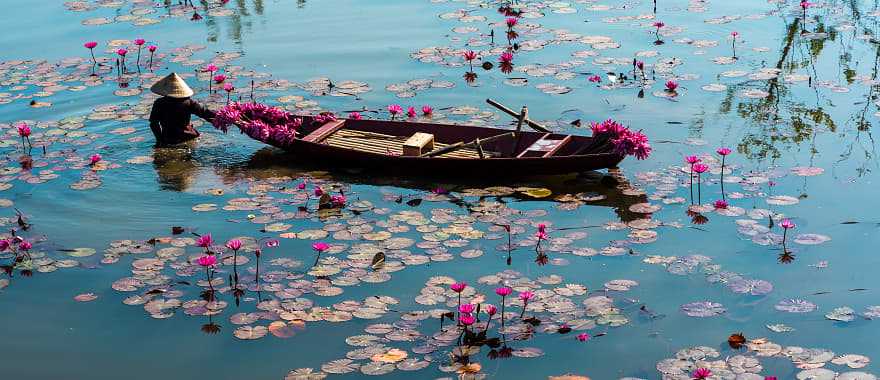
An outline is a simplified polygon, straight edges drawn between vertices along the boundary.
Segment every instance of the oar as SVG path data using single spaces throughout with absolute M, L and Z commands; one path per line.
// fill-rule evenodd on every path
M 491 99 L 486 99 L 486 102 L 511 116 L 518 119 L 520 117 L 520 113 L 518 113 L 499 103 Z M 545 127 L 529 119 L 525 119 L 524 121 L 528 126 L 537 131 L 547 133 L 551 133 L 551 131 Z

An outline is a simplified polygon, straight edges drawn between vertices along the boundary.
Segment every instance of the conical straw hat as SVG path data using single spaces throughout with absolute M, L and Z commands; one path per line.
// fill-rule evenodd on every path
M 150 89 L 154 93 L 163 96 L 175 98 L 186 98 L 190 97 L 195 93 L 180 76 L 175 73 L 172 73 L 154 84 Z

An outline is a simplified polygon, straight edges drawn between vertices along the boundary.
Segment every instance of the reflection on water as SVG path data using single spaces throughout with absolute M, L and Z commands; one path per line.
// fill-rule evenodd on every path
M 200 165 L 193 156 L 193 149 L 197 149 L 196 143 L 190 143 L 171 147 L 155 147 L 153 154 L 153 166 L 156 172 L 161 190 L 187 191 L 196 179 Z

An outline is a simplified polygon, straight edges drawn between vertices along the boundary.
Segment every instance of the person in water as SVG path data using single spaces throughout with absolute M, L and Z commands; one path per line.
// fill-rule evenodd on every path
M 180 76 L 175 73 L 171 73 L 153 85 L 150 90 L 161 97 L 154 102 L 150 116 L 150 127 L 156 139 L 157 145 L 174 145 L 197 138 L 201 134 L 191 125 L 191 115 L 195 115 L 211 123 L 215 113 L 190 98 L 195 93 Z

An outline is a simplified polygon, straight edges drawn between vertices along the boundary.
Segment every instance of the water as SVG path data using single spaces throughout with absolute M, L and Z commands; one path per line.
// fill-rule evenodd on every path
M 629 207 L 646 201 L 663 207 L 649 217 L 662 223 L 655 242 L 625 245 L 621 256 L 576 256 L 542 243 L 552 263 L 536 265 L 534 244 L 517 247 L 506 266 L 505 233 L 491 222 L 463 220 L 485 234 L 446 244 L 453 260 L 410 265 L 390 273 L 403 256 L 388 255 L 390 281 L 343 286 L 339 296 L 301 295 L 320 306 L 383 295 L 400 301 L 387 307 L 402 312 L 455 307 L 414 302 L 432 276 L 447 276 L 473 285 L 497 306 L 496 285 L 477 283 L 481 277 L 510 269 L 533 280 L 553 273 L 564 279 L 546 290 L 574 282 L 601 296 L 606 282 L 620 278 L 639 282 L 627 292 L 606 292 L 629 323 L 558 334 L 542 331 L 560 316 L 536 309 L 526 313 L 543 319 L 533 339 L 510 341 L 512 348 L 537 347 L 545 354 L 537 358 L 488 359 L 488 347 L 471 357 L 491 379 L 530 379 L 572 373 L 603 379 L 627 377 L 662 378 L 656 363 L 690 346 L 712 346 L 724 357 L 756 353 L 727 347 L 726 338 L 737 331 L 752 339 L 764 337 L 776 343 L 878 357 L 876 322 L 859 315 L 876 302 L 877 224 L 874 191 L 876 162 L 872 128 L 876 120 L 876 4 L 828 1 L 810 9 L 806 30 L 828 35 L 803 34 L 796 2 L 659 2 L 656 19 L 664 21 L 663 45 L 653 45 L 651 2 L 526 3 L 545 16 L 521 18 L 515 68 L 538 67 L 579 59 L 585 63 L 542 74 L 476 69 L 477 81 L 470 86 L 462 78 L 467 69 L 457 54 L 444 58 L 448 65 L 420 62 L 410 55 L 428 47 L 449 47 L 488 50 L 486 33 L 493 22 L 498 50 L 506 44 L 497 3 L 405 1 L 264 2 L 239 0 L 197 9 L 203 20 L 190 22 L 192 10 L 153 8 L 152 2 L 68 3 L 72 9 L 89 3 L 95 10 L 71 11 L 61 2 L 6 1 L 7 25 L 0 61 L 49 61 L 48 70 L 74 76 L 67 83 L 46 74 L 35 81 L 67 85 L 40 94 L 50 83 L 32 83 L 7 71 L 17 66 L 32 76 L 37 63 L 3 65 L 0 100 L 25 96 L 0 106 L 5 157 L 2 196 L 13 204 L 2 209 L 7 229 L 14 227 L 15 209 L 21 210 L 32 227 L 21 235 L 36 241 L 34 251 L 56 260 L 77 260 L 74 267 L 24 277 L 17 271 L 0 293 L 4 373 L 10 378 L 281 378 L 298 367 L 316 370 L 356 348 L 344 341 L 374 323 L 398 323 L 401 314 L 388 312 L 375 319 L 309 323 L 288 340 L 268 335 L 252 342 L 236 339 L 232 314 L 255 311 L 253 286 L 237 308 L 229 291 L 218 296 L 230 304 L 214 317 L 188 315 L 180 307 L 167 319 L 152 318 L 140 305 L 124 305 L 125 298 L 168 284 L 183 294 L 154 299 L 197 300 L 204 271 L 186 272 L 200 249 L 191 246 L 160 268 L 167 279 L 126 293 L 112 289 L 113 282 L 132 275 L 132 263 L 170 246 L 161 242 L 149 253 L 119 255 L 117 263 L 100 263 L 112 241 L 171 236 L 171 226 L 183 226 L 188 232 L 210 233 L 221 242 L 234 236 L 271 237 L 346 223 L 359 233 L 387 230 L 390 215 L 417 210 L 430 218 L 434 209 L 448 209 L 456 218 L 481 212 L 478 202 L 499 202 L 524 214 L 509 218 L 518 228 L 514 243 L 533 236 L 538 222 L 548 222 L 551 239 L 582 231 L 563 251 L 601 249 L 627 241 L 630 228 L 561 228 L 629 223 L 642 217 Z M 155 149 L 143 115 L 152 100 L 139 95 L 121 96 L 112 66 L 100 75 L 105 81 L 74 92 L 91 70 L 84 41 L 99 41 L 98 58 L 112 57 L 108 41 L 141 37 L 180 58 L 159 58 L 155 74 L 192 73 L 220 52 L 242 54 L 221 64 L 235 79 L 236 97 L 248 98 L 250 81 L 285 80 L 301 84 L 318 77 L 367 83 L 369 91 L 353 96 L 319 96 L 292 85 L 257 89 L 259 100 L 276 105 L 288 94 L 319 102 L 314 105 L 283 102 L 292 111 L 383 109 L 389 104 L 431 105 L 451 122 L 509 126 L 506 115 L 456 114 L 450 107 L 470 106 L 492 111 L 482 100 L 492 97 L 514 108 L 527 103 L 533 118 L 570 133 L 589 134 L 568 124 L 613 118 L 650 136 L 655 151 L 649 160 L 625 159 L 620 174 L 644 196 L 600 184 L 596 175 L 519 182 L 458 183 L 451 180 L 386 178 L 337 167 L 328 175 L 237 133 L 223 135 L 204 124 L 199 143 L 180 149 Z M 702 155 L 714 172 L 700 192 L 705 205 L 721 198 L 717 162 L 708 157 L 721 145 L 735 149 L 726 161 L 733 175 L 758 184 L 725 183 L 727 201 L 755 215 L 727 217 L 706 209 L 707 223 L 695 225 L 686 213 L 689 195 L 683 156 Z M 313 241 L 347 244 L 345 253 L 325 254 L 325 265 L 348 259 L 352 245 L 366 242 L 333 239 L 314 240 L 281 238 L 279 248 L 264 249 L 263 270 L 295 272 L 309 281 Z M 744 295 L 706 279 L 716 267 L 696 264 L 689 273 L 672 274 L 652 256 L 704 255 L 723 270 L 773 283 L 769 295 Z M 350 200 L 342 220 L 315 217 L 313 199 L 310 214 L 296 215 L 306 193 L 294 189 L 303 179 L 341 185 Z M 449 346 L 425 356 L 410 350 L 439 329 L 438 319 L 428 318 L 415 328 L 424 336 L 416 342 L 386 341 L 386 346 L 408 350 L 409 357 L 433 361 L 417 372 L 394 370 L 386 378 L 458 376 L 448 362 Z M 599 192 L 607 199 L 564 211 L 560 203 L 526 196 L 478 197 L 464 190 L 495 185 L 547 187 L 556 195 Z M 795 261 L 779 264 L 780 244 L 760 245 L 736 229 L 749 218 L 766 227 L 769 219 L 755 213 L 758 208 L 777 212 L 773 233 L 784 215 L 798 224 L 787 239 Z M 58 131 L 55 124 L 34 125 L 33 174 L 51 168 L 58 177 L 38 184 L 17 172 L 21 150 L 14 126 L 20 120 L 69 123 Z M 598 73 L 608 87 L 607 71 L 630 73 L 635 55 L 647 63 L 648 86 L 642 99 L 632 81 L 602 89 L 585 78 Z M 231 198 L 258 197 L 267 213 L 291 212 L 286 231 L 266 232 L 260 210 L 223 211 Z M 391 225 L 392 235 L 423 243 L 404 248 L 413 255 L 437 254 L 423 239 L 448 240 L 412 225 L 406 232 Z M 98 152 L 112 169 L 95 171 L 102 184 L 92 190 L 74 190 L 70 185 L 93 175 L 84 160 Z M 387 86 L 425 78 L 455 87 L 417 89 L 413 98 L 398 98 Z M 792 379 L 799 370 L 788 359 L 760 357 L 763 374 Z M 708 318 L 688 317 L 679 306 L 697 301 L 721 302 L 727 312 Z M 818 310 L 802 314 L 780 312 L 774 306 L 785 299 L 803 299 L 818 305 Z M 830 321 L 824 315 L 846 305 L 857 312 L 853 322 Z M 586 36 L 607 36 L 620 46 L 604 49 L 573 40 Z M 792 243 L 798 233 L 828 235 L 832 240 L 815 246 Z M 721 66 L 712 59 L 731 55 L 731 31 L 738 31 L 737 60 Z M 817 361 L 835 372 L 876 372 L 873 364 L 857 370 L 825 360 Z M 565 95 L 548 95 L 535 87 L 548 82 L 571 88 Z M 682 86 L 674 99 L 663 98 L 663 83 L 674 77 Z M 800 201 L 793 205 L 768 205 L 768 195 L 785 195 Z M 432 201 L 439 186 L 465 202 Z M 255 261 L 249 250 L 242 278 L 250 286 Z M 96 249 L 95 255 L 77 258 L 62 250 L 82 247 Z M 121 117 L 92 111 L 113 104 L 132 117 Z M 449 15 L 459 9 L 486 18 L 465 22 Z M 794 167 L 822 168 L 818 176 L 800 176 L 791 172 Z M 299 269 L 270 264 L 278 257 L 300 260 Z M 673 71 L 650 74 L 653 67 L 675 57 Z M 748 77 L 763 68 L 780 68 L 779 77 Z M 204 101 L 207 81 L 188 78 Z M 364 200 L 383 210 L 352 214 Z M 582 315 L 587 295 L 568 295 Z M 780 322 L 796 330 L 780 334 L 765 327 Z M 217 211 L 193 212 L 193 205 L 217 203 Z M 130 15 L 162 21 L 137 27 Z M 222 326 L 216 335 L 200 331 L 210 321 Z M 506 78 L 528 78 L 523 88 L 504 83 Z M 95 293 L 94 302 L 75 302 L 74 295 Z M 574 336 L 585 330 L 596 337 L 582 344 Z M 119 21 L 102 25 L 81 24 L 102 17 Z M 200 45 L 189 57 L 171 49 Z M 484 251 L 479 258 L 460 257 L 469 248 Z M 286 296 L 272 290 L 259 293 L 262 300 Z M 135 74 L 128 74 L 129 90 L 142 84 Z M 722 92 L 702 89 L 713 82 L 727 86 Z M 135 50 L 129 45 L 128 68 L 134 70 Z M 427 199 L 415 207 L 394 200 Z M 52 104 L 38 109 L 28 105 L 32 99 Z M 298 286 L 294 276 L 277 283 Z M 570 5 L 577 13 L 554 13 Z M 231 269 L 224 265 L 219 276 L 226 279 Z M 449 227 L 441 218 L 427 224 Z M 462 25 L 479 31 L 460 34 Z M 373 231 L 359 230 L 364 219 Z M 764 97 L 742 96 L 745 89 Z M 269 326 L 265 318 L 249 325 Z M 143 81 L 153 80 L 142 66 Z M 496 62 L 497 51 L 483 57 Z M 679 196 L 684 203 L 663 203 Z

